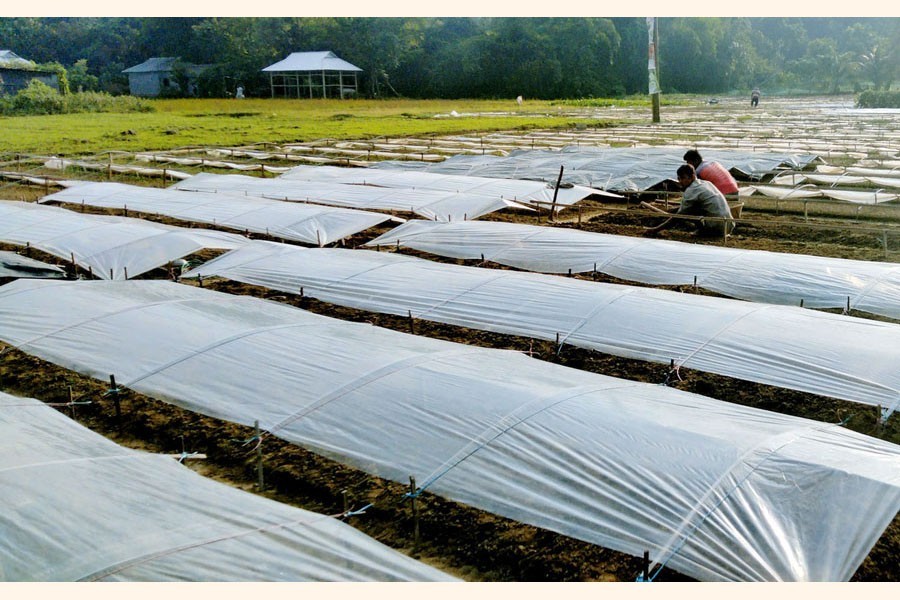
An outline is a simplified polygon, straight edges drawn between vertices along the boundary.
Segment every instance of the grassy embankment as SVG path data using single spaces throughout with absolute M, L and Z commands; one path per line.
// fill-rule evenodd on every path
M 561 102 L 526 101 L 521 107 L 511 100 L 488 101 L 468 100 L 379 100 L 182 99 L 149 101 L 154 110 L 141 113 L 103 113 L 0 117 L 0 154 L 14 153 L 48 155 L 89 155 L 111 150 L 129 151 L 162 150 L 188 146 L 233 146 L 264 142 L 278 143 L 310 141 L 324 138 L 353 139 L 516 129 L 564 127 L 579 123 L 599 125 L 596 119 L 566 115 L 570 107 Z M 460 116 L 450 116 L 453 110 Z

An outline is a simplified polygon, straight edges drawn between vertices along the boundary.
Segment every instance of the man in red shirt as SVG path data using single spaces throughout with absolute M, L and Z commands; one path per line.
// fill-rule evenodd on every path
M 719 163 L 715 161 L 704 161 L 698 150 L 689 150 L 683 155 L 683 160 L 694 168 L 697 178 L 711 182 L 726 198 L 729 202 L 738 200 L 738 184 L 728 171 Z

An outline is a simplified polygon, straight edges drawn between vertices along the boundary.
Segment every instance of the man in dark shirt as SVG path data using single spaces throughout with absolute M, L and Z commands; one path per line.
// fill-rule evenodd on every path
M 683 196 L 679 209 L 675 214 L 717 218 L 692 221 L 698 225 L 697 234 L 702 237 L 721 237 L 734 229 L 734 223 L 727 202 L 723 194 L 710 182 L 697 179 L 694 169 L 690 164 L 680 166 L 677 173 L 679 183 L 684 190 Z M 652 235 L 670 226 L 675 219 L 669 218 L 658 226 L 647 229 L 644 233 Z

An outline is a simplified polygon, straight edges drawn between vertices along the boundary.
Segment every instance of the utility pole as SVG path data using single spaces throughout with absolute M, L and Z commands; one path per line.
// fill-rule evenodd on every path
M 651 95 L 652 109 L 652 123 L 660 123 L 660 90 L 658 73 L 659 69 L 658 51 L 659 45 L 658 25 L 656 17 L 646 17 L 648 29 L 649 47 L 648 56 L 649 94 Z

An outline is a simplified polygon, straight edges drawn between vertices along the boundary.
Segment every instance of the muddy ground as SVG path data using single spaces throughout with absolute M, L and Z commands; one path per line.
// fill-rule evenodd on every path
M 424 493 L 419 499 L 421 538 L 415 545 L 411 505 L 403 497 L 407 486 L 380 479 L 333 462 L 271 437 L 263 445 L 265 489 L 257 490 L 256 451 L 240 442 L 253 436 L 251 429 L 194 414 L 128 390 L 120 398 L 121 416 L 117 418 L 113 399 L 105 393 L 110 385 L 61 368 L 12 349 L 0 356 L 0 390 L 47 401 L 65 403 L 70 395 L 92 401 L 90 405 L 57 408 L 87 426 L 124 445 L 162 453 L 197 452 L 207 454 L 207 459 L 185 461 L 193 469 L 242 489 L 325 514 L 339 514 L 372 503 L 363 515 L 349 517 L 349 522 L 375 539 L 463 578 L 476 581 L 633 581 L 642 569 L 640 559 L 488 514 Z M 845 422 L 850 429 L 900 444 L 900 420 L 896 415 L 879 428 L 875 408 L 684 369 L 669 385 L 726 401 L 827 422 Z M 800 216 L 744 211 L 746 220 L 727 242 L 728 246 L 869 260 L 886 260 L 881 238 L 850 220 L 814 220 L 814 226 Z M 669 367 L 566 346 L 558 355 L 552 343 L 438 324 L 415 321 L 415 334 L 487 347 L 508 348 L 530 353 L 537 358 L 607 375 L 656 383 L 666 380 Z M 628 235 L 641 235 L 644 227 L 658 223 L 658 219 L 632 208 L 585 201 L 579 219 L 572 210 L 562 213 L 555 223 L 547 223 L 547 217 L 520 213 L 496 214 L 485 218 L 525 222 Z M 330 316 L 409 332 L 409 319 L 338 307 L 310 299 L 223 280 L 208 280 L 203 285 L 220 291 L 266 297 Z M 892 523 L 852 579 L 859 581 L 900 581 L 900 516 Z M 18 186 L 5 190 L 4 198 L 34 200 L 44 190 Z M 347 240 L 345 246 L 354 248 L 389 229 L 381 226 Z M 660 234 L 663 239 L 694 241 L 689 232 L 676 229 Z M 683 581 L 688 578 L 666 570 L 656 580 Z M 668 287 L 687 293 L 711 294 L 685 285 Z M 165 278 L 169 274 L 161 268 L 141 278 Z M 33 250 L 32 256 L 53 263 L 63 262 Z M 896 262 L 900 256 L 900 241 L 886 259 Z M 596 280 L 623 283 L 607 276 L 599 275 Z M 208 259 L 217 253 L 205 252 L 193 258 Z M 117 213 L 86 208 L 86 212 Z M 463 264 L 478 264 L 471 261 L 448 261 Z M 172 219 L 151 219 L 178 224 Z M 502 268 L 490 263 L 481 266 Z M 702 243 L 722 244 L 721 240 Z

